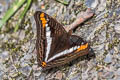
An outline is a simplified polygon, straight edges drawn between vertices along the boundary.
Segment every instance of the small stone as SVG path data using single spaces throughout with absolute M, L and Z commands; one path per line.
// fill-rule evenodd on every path
M 120 63 L 119 63 L 115 65 L 116 68 L 120 68 Z
M 35 80 L 46 80 L 45 77 L 46 79 L 46 74 L 45 73 L 41 73 L 38 77 L 37 75 L 38 79 Z
M 119 51 L 117 47 L 114 47 L 115 53 L 118 53 Z
M 57 72 L 56 75 L 56 79 L 61 80 L 62 80 L 62 75 L 63 77 L 62 72 Z
M 103 11 L 106 7 L 106 0 L 99 0 L 100 2 L 99 6 L 98 7 L 98 11 Z
M 9 56 L 9 52 L 7 51 L 3 51 L 0 55 L 3 60 L 8 60 Z
M 14 73 L 10 73 L 9 76 L 13 78 L 18 76 L 20 74 L 17 72 L 12 72 Z
M 105 50 L 108 50 L 109 48 L 109 43 L 108 41 L 105 45 Z
M 82 73 L 82 80 L 87 80 L 89 76 L 88 75 L 86 72 L 84 73 Z
M 112 61 L 112 55 L 111 54 L 107 54 L 105 59 L 104 60 L 105 63 L 111 63 Z
M 116 24 L 114 28 L 116 33 L 120 34 L 120 24 Z
M 103 75 L 105 79 L 112 79 L 114 75 L 114 73 L 112 72 L 107 72 Z
M 38 77 L 39 76 L 43 76 L 45 75 L 41 72 L 42 68 L 41 67 L 34 66 L 34 68 L 36 67 L 36 69 L 33 69 L 34 71 L 34 76 Z
M 118 76 L 118 77 L 113 80 L 120 80 L 120 76 Z
M 3 16 L 5 12 L 6 11 L 7 11 L 9 5 L 9 1 L 11 0 L 0 0 L 0 18 L 3 18 Z
M 99 2 L 97 1 L 99 0 L 86 0 L 85 3 L 88 8 L 90 8 L 95 9 L 97 6 Z
M 29 76 L 31 72 L 32 68 L 30 66 L 26 66 L 21 68 L 21 73 L 25 75 L 25 76 Z
M 116 75 L 119 76 L 120 76 L 120 67 L 116 72 L 115 70 Z
M 0 80 L 2 80 L 4 72 L 0 70 Z
M 101 43 L 104 43 L 106 39 L 106 31 L 102 31 L 100 36 L 98 36 Z
M 36 24 L 33 16 L 32 18 L 31 16 L 30 21 L 32 24 L 31 23 L 33 33 L 36 35 L 37 32 L 35 31 L 37 31 L 35 25 L 36 27 Z
M 41 77 L 37 80 L 45 80 L 45 76 L 39 76 Z
M 69 79 L 72 80 L 79 80 L 81 76 L 79 75 L 81 74 L 75 74 L 74 76 Z M 83 78 L 83 80 L 84 80 L 84 79 Z
M 38 65 L 33 65 L 32 68 L 33 70 L 37 70 Z
M 25 32 L 26 31 L 22 30 L 19 35 L 20 40 L 23 40 L 25 37 Z

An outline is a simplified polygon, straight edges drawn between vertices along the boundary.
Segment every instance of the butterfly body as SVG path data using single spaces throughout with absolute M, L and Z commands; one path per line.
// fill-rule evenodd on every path
M 80 56 L 84 56 L 82 55 L 88 54 L 89 50 L 89 46 L 88 43 L 78 36 L 68 34 L 65 30 L 63 26 L 54 19 L 45 13 L 40 11 L 36 11 L 35 15 L 34 15 L 36 23 L 37 29 L 37 36 L 36 45 L 38 61 L 39 65 L 44 69 L 48 69 L 65 64 L 79 57 Z

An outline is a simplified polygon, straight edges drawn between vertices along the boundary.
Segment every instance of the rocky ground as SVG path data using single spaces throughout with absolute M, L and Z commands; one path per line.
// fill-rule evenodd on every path
M 19 14 L 24 8 L 24 7 L 17 12 L 8 22 L 6 25 L 4 25 L 0 31 L 0 80 L 53 80 L 120 80 L 120 15 L 119 17 L 120 11 L 120 0 L 64 0 L 68 2 L 68 6 L 54 0 L 37 0 L 32 3 L 32 4 L 30 8 L 25 17 L 25 18 L 17 32 L 13 32 L 14 27 L 18 20 L 17 18 Z M 94 51 L 88 54 L 93 54 L 96 56 L 95 57 L 88 55 L 75 60 L 63 66 L 49 70 L 45 72 L 41 72 L 41 68 L 39 68 L 37 64 L 37 60 L 35 50 L 36 30 L 35 23 L 33 15 L 36 10 L 42 10 L 51 16 L 55 18 L 61 23 L 65 25 L 71 24 L 73 21 L 77 19 L 77 13 L 78 15 L 81 11 L 85 11 L 88 8 L 92 8 L 95 14 L 93 17 L 77 27 L 74 31 L 73 34 L 77 35 L 81 37 L 89 42 L 92 50 Z M 2 18 L 4 14 L 12 4 L 14 0 L 1 0 L 0 3 L 0 18 Z

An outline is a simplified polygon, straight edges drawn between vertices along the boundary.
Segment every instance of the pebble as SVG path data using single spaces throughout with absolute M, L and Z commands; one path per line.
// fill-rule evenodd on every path
M 79 80 L 81 78 L 81 74 L 77 73 L 79 74 L 77 74 L 72 77 L 70 77 L 72 78 L 68 80 Z
M 26 76 L 29 76 L 32 70 L 33 69 L 29 66 L 25 66 L 21 68 L 20 71 L 20 72 Z
M 119 67 L 117 71 L 115 71 L 116 75 L 120 76 L 120 69 Z
M 105 59 L 104 60 L 105 63 L 111 63 L 112 61 L 112 55 L 111 54 L 107 54 Z
M 25 38 L 25 30 L 21 30 L 18 36 L 19 36 L 19 39 L 22 40 Z
M 102 78 L 108 79 L 112 79 L 114 75 L 114 72 L 107 72 L 103 75 L 104 77 Z
M 116 32 L 116 33 L 120 34 L 120 24 L 116 24 L 114 27 L 114 28 Z
M 32 4 L 30 8 L 25 17 L 25 21 L 28 21 L 27 26 L 25 22 L 26 26 L 19 29 L 16 33 L 9 31 L 4 30 L 8 28 L 7 27 L 2 31 L 1 29 L 0 36 L 0 80 L 3 79 L 7 80 L 9 76 L 12 77 L 16 77 L 12 80 L 23 80 L 30 75 L 30 78 L 27 80 L 54 80 L 52 79 L 65 80 L 98 80 L 96 79 L 105 80 L 120 80 L 120 64 L 119 60 L 120 54 L 120 42 L 119 44 L 120 36 L 120 29 L 119 25 L 120 21 L 119 18 L 120 10 L 118 2 L 118 0 L 114 1 L 116 2 L 111 2 L 111 0 L 67 0 L 69 4 L 67 6 L 58 2 L 55 1 L 57 0 L 38 0 L 40 1 L 36 3 L 32 2 Z M 80 60 L 81 58 L 74 63 L 75 64 L 80 65 L 78 66 L 66 66 L 70 68 L 65 68 L 62 72 L 62 70 L 51 69 L 53 70 L 47 72 L 50 72 L 44 75 L 41 69 L 38 65 L 36 57 L 37 57 L 35 53 L 31 51 L 33 51 L 35 47 L 36 33 L 36 26 L 34 21 L 33 13 L 37 10 L 41 10 L 52 16 L 57 19 L 59 23 L 71 24 L 74 19 L 76 19 L 78 14 L 79 14 L 78 11 L 83 11 L 87 8 L 86 7 L 92 8 L 95 12 L 95 14 L 93 18 L 78 26 L 77 30 L 73 31 L 73 33 L 77 33 L 76 35 L 81 37 L 89 41 L 90 45 L 90 46 L 93 50 L 96 57 L 96 58 L 91 58 L 88 62 L 86 58 L 85 59 L 86 63 L 85 67 L 83 62 L 82 64 L 79 63 L 85 60 Z M 11 2 L 13 3 L 14 0 L 0 0 L 0 18 L 2 18 L 9 5 L 8 3 Z M 8 54 L 11 53 L 13 49 L 7 45 L 3 43 L 7 41 L 9 45 L 12 41 L 12 43 L 15 43 L 14 47 L 19 46 L 20 46 L 20 49 L 10 55 Z M 29 33 L 33 33 L 34 38 L 29 37 L 29 34 L 26 34 L 26 30 L 28 30 L 30 29 Z M 22 41 L 27 38 L 29 38 L 29 41 L 22 44 L 19 44 L 19 41 Z M 97 63 L 98 64 L 104 67 L 101 68 L 100 66 L 97 70 L 96 67 Z M 21 72 L 18 77 L 16 70 L 17 70 Z M 14 15 L 10 20 L 11 23 L 14 24 L 14 21 L 12 21 Z M 9 60 L 9 56 L 13 57 L 13 61 Z M 17 69 L 13 67 L 14 64 L 18 65 Z M 12 25 L 8 26 L 10 23 L 6 26 L 10 27 L 10 31 L 11 29 Z M 115 42 L 115 39 L 117 39 L 118 43 Z M 31 23 L 30 25 L 29 23 L 29 19 Z M 93 59 L 96 62 L 92 62 Z M 90 64 L 94 64 L 93 63 L 95 64 L 91 66 Z M 111 45 L 111 48 L 108 47 Z M 31 14 L 33 15 L 29 15 L 29 13 Z M 100 75 L 99 71 L 101 71 Z M 84 3 L 81 5 L 79 4 Z M 10 72 L 13 71 L 13 73 Z M 2 3 L 4 2 L 5 4 Z M 24 20 L 23 23 L 24 25 Z M 4 61 L 7 60 L 6 62 Z
M 38 80 L 45 80 L 45 76 L 43 75 L 42 74 Z
M 1 69 L 0 71 L 0 80 L 4 79 L 3 78 L 4 73 Z
M 98 10 L 96 11 L 101 11 L 105 10 L 106 6 L 106 0 L 99 0 L 99 2 L 100 2 L 98 6 Z
M 95 9 L 99 3 L 99 1 L 97 0 L 86 0 L 85 3 L 88 8 Z
M 57 73 L 56 71 L 56 79 L 58 80 L 62 80 L 63 75 L 62 72 L 58 71 Z
M 30 23 L 31 22 L 33 23 L 31 24 L 33 33 L 36 35 L 37 31 L 36 30 L 36 25 L 33 15 L 30 19 Z
M 5 15 L 5 13 L 7 10 L 9 6 L 8 4 L 12 1 L 10 0 L 0 0 L 0 18 L 3 18 L 3 15 Z
M 0 56 L 3 61 L 6 60 L 8 60 L 9 56 L 9 51 L 5 51 L 1 53 L 0 52 Z
M 84 73 L 82 73 L 81 77 L 82 75 L 82 80 L 87 80 L 89 76 L 88 75 L 86 72 Z

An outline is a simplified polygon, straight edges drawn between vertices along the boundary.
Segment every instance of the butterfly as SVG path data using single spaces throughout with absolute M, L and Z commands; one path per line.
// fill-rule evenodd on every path
M 81 38 L 81 37 L 74 35 L 72 35 L 67 32 L 66 31 L 63 26 L 63 25 L 58 22 L 56 22 L 58 21 L 47 14 L 41 11 L 36 11 L 34 15 L 35 21 L 36 21 L 37 33 L 36 47 L 37 53 L 37 57 L 38 63 L 44 70 L 49 69 L 63 65 L 70 62 L 71 61 L 79 57 L 80 56 L 82 56 L 88 54 L 90 48 L 88 43 Z

